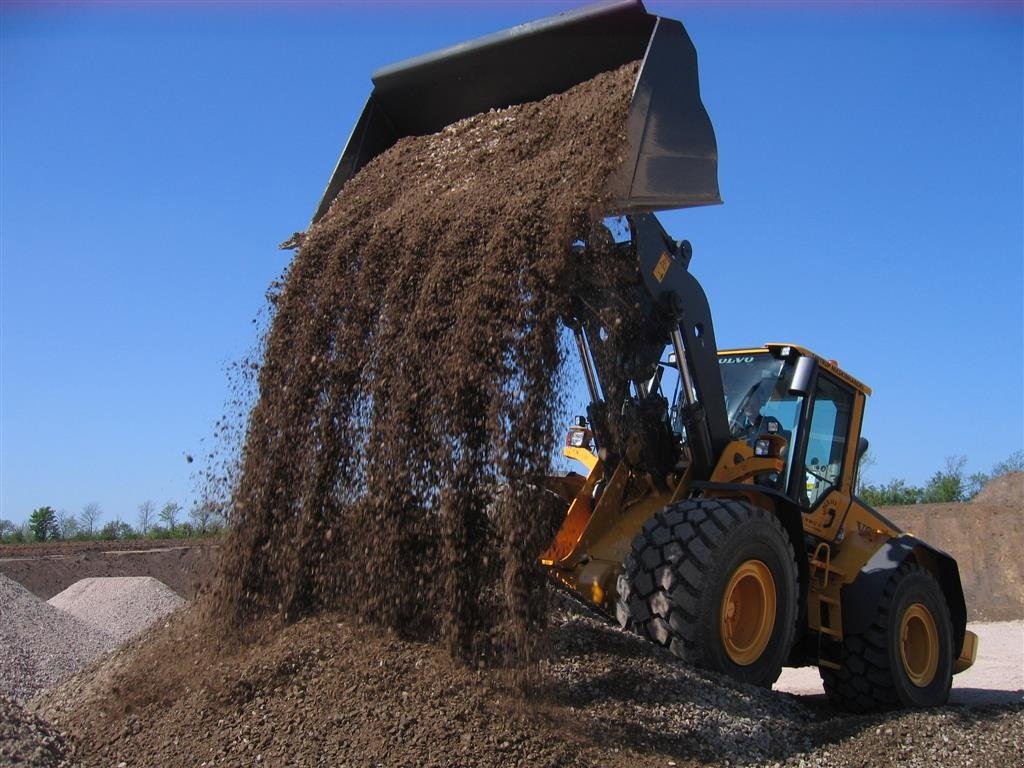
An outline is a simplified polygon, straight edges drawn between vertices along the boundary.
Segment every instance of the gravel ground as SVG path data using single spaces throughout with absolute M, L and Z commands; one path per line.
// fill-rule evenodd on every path
M 822 768 L 1017 768 L 1024 763 L 1024 707 L 1014 705 L 1009 707 L 947 708 L 927 711 L 902 711 L 883 717 L 834 717 L 808 729 L 818 746 L 809 751 L 792 755 L 783 762 L 763 763 L 764 768 L 779 765 Z
M 166 585 L 151 577 L 107 577 L 82 579 L 47 601 L 50 605 L 65 611 L 86 623 L 113 636 L 118 644 L 142 632 L 151 624 L 182 606 L 186 602 Z
M 969 623 L 967 627 L 979 636 L 979 648 L 976 663 L 963 673 L 954 676 L 949 702 L 953 705 L 978 705 L 1024 703 L 1024 620 L 986 623 Z M 795 669 L 785 669 L 775 686 L 776 690 L 803 696 L 824 696 L 823 686 L 816 667 L 806 667 Z
M 117 644 L 113 636 L 64 611 L 45 603 L 16 582 L 0 574 L 0 693 L 25 702 L 42 690 L 66 678 Z
M 663 650 L 581 614 L 568 605 L 553 614 L 554 629 L 551 659 L 542 665 L 542 672 L 558 692 L 560 702 L 589 721 L 588 729 L 611 733 L 628 727 L 630 741 L 644 751 L 652 750 L 675 756 L 697 757 L 709 761 L 744 763 L 787 755 L 794 747 L 811 748 L 801 726 L 814 715 L 797 698 L 738 683 L 727 678 L 688 667 Z
M 298 765 L 475 766 L 756 766 L 975 766 L 1017 768 L 1024 763 L 1024 706 L 955 707 L 869 716 L 850 716 L 833 712 L 820 698 L 795 696 L 746 686 L 689 668 L 663 651 L 585 614 L 571 604 L 559 605 L 552 618 L 551 646 L 526 699 L 511 691 L 500 670 L 474 670 L 455 663 L 435 645 L 405 641 L 329 614 L 264 632 L 256 643 L 223 649 L 183 612 L 35 701 L 32 709 L 69 734 L 76 762 L 84 766 Z
M 65 756 L 68 749 L 64 735 L 58 732 L 37 716 L 25 710 L 23 706 L 8 696 L 0 694 L 0 766 L 33 766 L 37 768 L 63 768 L 70 765 Z
M 959 690 L 988 697 L 952 697 L 961 704 L 928 711 L 907 711 L 871 716 L 850 716 L 833 711 L 821 696 L 770 692 L 693 670 L 661 650 L 600 621 L 571 599 L 556 596 L 549 655 L 539 665 L 532 693 L 525 699 L 511 691 L 500 670 L 471 670 L 454 663 L 435 645 L 403 641 L 331 614 L 266 632 L 256 644 L 223 649 L 203 638 L 201 626 L 185 621 L 192 612 L 184 610 L 23 706 L 15 701 L 39 690 L 38 669 L 53 663 L 38 652 L 56 630 L 64 640 L 64 662 L 83 663 L 82 646 L 96 630 L 0 576 L 0 765 L 65 766 L 329 765 L 446 766 L 686 766 L 946 768 L 953 766 L 1016 768 L 1024 764 L 1024 703 L 1010 691 L 1021 674 L 1022 622 L 975 626 L 981 639 L 979 670 L 989 666 L 984 678 L 955 677 Z M 101 595 L 125 595 L 124 585 L 140 581 L 157 595 L 167 597 L 158 581 L 112 579 L 107 590 L 81 585 L 66 594 L 102 610 Z M 1000 704 L 978 706 L 1002 686 Z M 10 680 L 23 691 L 11 692 Z

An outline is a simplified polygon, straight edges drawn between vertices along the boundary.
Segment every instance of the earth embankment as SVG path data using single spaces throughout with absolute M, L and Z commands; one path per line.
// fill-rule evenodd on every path
M 969 621 L 1004 621 L 1024 618 L 1024 473 L 1018 472 L 994 479 L 971 502 L 954 504 L 928 504 L 880 508 L 881 512 L 904 530 L 952 555 L 957 561 L 964 589 Z
M 191 599 L 212 576 L 219 551 L 219 544 L 207 539 L 185 540 L 176 539 L 167 541 L 81 542 L 59 542 L 43 544 L 0 546 L 0 573 L 19 583 L 41 599 L 47 600 L 82 579 L 96 577 L 152 577 L 164 583 L 185 599 Z

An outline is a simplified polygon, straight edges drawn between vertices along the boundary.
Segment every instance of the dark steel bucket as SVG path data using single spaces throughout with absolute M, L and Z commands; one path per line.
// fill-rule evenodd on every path
M 552 16 L 383 68 L 372 74 L 374 88 L 340 158 L 312 222 L 322 217 L 345 183 L 368 162 L 405 136 L 431 134 L 454 122 L 483 111 L 533 101 L 566 90 L 601 73 L 642 58 L 643 63 L 636 82 L 627 120 L 627 145 L 622 164 L 609 183 L 613 213 L 635 213 L 719 203 L 716 142 L 711 122 L 700 100 L 696 52 L 681 22 L 649 14 L 639 0 L 614 0 Z

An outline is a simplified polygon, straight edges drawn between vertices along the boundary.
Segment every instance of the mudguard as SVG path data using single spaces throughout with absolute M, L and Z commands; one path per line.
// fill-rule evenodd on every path
M 885 542 L 862 568 L 855 580 L 841 589 L 843 631 L 846 635 L 864 633 L 870 626 L 883 591 L 893 574 L 909 556 L 913 556 L 919 565 L 929 571 L 937 579 L 946 599 L 953 628 L 954 647 L 958 652 L 963 645 L 966 628 L 966 605 L 957 563 L 950 555 L 908 534 L 904 534 Z

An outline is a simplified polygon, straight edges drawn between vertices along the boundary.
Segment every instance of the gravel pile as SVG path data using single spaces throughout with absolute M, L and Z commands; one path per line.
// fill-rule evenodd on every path
M 47 601 L 50 605 L 67 612 L 93 627 L 113 636 L 119 644 L 143 631 L 154 622 L 182 606 L 185 601 L 166 585 L 151 577 L 106 577 L 82 579 Z
M 42 690 L 64 679 L 117 645 L 116 639 L 110 634 L 64 611 L 45 603 L 16 582 L 0 574 L 0 693 L 25 702 Z
M 739 683 L 726 677 L 693 668 L 639 638 L 585 616 L 566 604 L 551 614 L 553 624 L 551 657 L 541 665 L 544 677 L 559 691 L 560 702 L 587 720 L 589 729 L 611 733 L 627 729 L 629 743 L 639 751 L 736 764 L 777 759 L 798 750 L 810 749 L 813 743 L 804 728 L 818 719 L 816 713 L 793 696 Z
M 853 766 L 869 768 L 953 768 L 957 767 L 1016 768 L 1024 764 L 1024 705 L 948 708 L 926 711 L 899 711 L 886 716 L 864 717 L 834 717 L 808 730 L 816 746 L 811 750 L 791 755 L 783 762 L 775 761 L 760 764 L 765 768 L 783 766 L 801 768 L 849 768 Z
M 634 259 L 595 252 L 610 245 L 611 235 L 600 223 L 607 178 L 615 171 L 638 66 L 633 63 L 540 101 L 477 114 L 428 136 L 406 137 L 378 156 L 347 182 L 326 216 L 311 227 L 273 302 L 274 314 L 259 372 L 259 399 L 249 420 L 231 527 L 224 549 L 217 615 L 241 625 L 271 614 L 287 620 L 336 608 L 409 636 L 439 637 L 456 655 L 529 656 L 543 618 L 545 581 L 536 557 L 550 542 L 560 520 L 545 514 L 543 483 L 562 418 L 562 318 L 576 316 L 584 303 L 602 316 L 604 354 L 624 347 L 632 313 L 607 295 L 638 278 Z M 585 238 L 589 249 L 579 254 L 571 244 Z M 492 490 L 508 484 L 497 504 Z
M 38 717 L 27 711 L 15 700 L 0 693 L 0 765 L 18 766 L 23 765 L 38 768 L 61 768 L 72 765 L 66 759 L 67 746 L 64 736 Z
M 867 717 L 837 714 L 823 703 L 746 686 L 695 670 L 638 638 L 560 604 L 551 612 L 551 644 L 525 698 L 517 693 L 502 670 L 461 665 L 434 644 L 409 641 L 329 612 L 284 627 L 264 625 L 259 642 L 218 646 L 188 609 L 104 659 L 100 665 L 43 694 L 31 707 L 70 734 L 76 764 L 106 768 L 118 765 L 284 765 L 542 767 L 729 766 L 976 766 L 1017 768 L 1024 763 L 1024 706 L 954 707 Z

